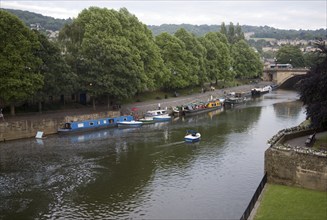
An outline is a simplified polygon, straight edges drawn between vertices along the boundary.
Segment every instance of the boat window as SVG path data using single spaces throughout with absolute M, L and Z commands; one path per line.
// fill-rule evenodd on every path
M 97 124 L 100 125 L 102 123 L 99 121 L 97 121 Z
M 78 123 L 80 124 L 77 124 L 78 129 L 79 128 L 84 127 L 84 124 L 82 123 Z
M 103 123 L 106 124 L 106 120 L 103 120 Z
M 109 123 L 111 124 L 115 122 L 114 121 L 113 119 L 109 119 Z
M 95 124 L 92 122 L 90 122 L 89 125 L 92 126 Z

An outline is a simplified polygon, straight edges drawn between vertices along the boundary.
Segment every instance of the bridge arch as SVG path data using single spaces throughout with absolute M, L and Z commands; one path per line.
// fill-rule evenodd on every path
M 281 69 L 265 68 L 263 74 L 263 79 L 266 81 L 270 81 L 275 84 L 279 86 L 280 86 L 288 82 L 288 83 L 293 81 L 291 79 L 293 78 L 298 81 L 301 77 L 299 79 L 298 76 L 302 76 L 302 77 L 308 73 L 309 69 L 305 68 L 299 68 Z

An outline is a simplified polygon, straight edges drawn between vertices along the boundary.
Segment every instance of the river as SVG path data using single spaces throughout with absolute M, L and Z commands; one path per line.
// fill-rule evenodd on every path
M 298 95 L 293 91 L 278 90 L 234 108 L 207 113 L 188 118 L 178 118 L 170 122 L 145 125 L 140 128 L 119 129 L 115 128 L 88 133 L 65 136 L 51 135 L 41 140 L 29 139 L 0 143 L 0 219 L 138 219 L 240 219 L 264 174 L 264 152 L 268 147 L 267 140 L 281 129 L 297 125 L 305 119 L 305 113 L 301 102 L 297 101 Z M 203 139 L 198 143 L 188 144 L 182 141 L 187 129 L 199 130 Z

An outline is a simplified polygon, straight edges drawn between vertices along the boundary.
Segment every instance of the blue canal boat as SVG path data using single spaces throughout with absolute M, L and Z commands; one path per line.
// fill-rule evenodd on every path
M 104 118 L 89 120 L 81 121 L 69 122 L 65 123 L 63 128 L 59 128 L 58 131 L 59 134 L 67 134 L 71 133 L 88 131 L 93 130 L 108 128 L 112 127 L 116 127 L 118 126 L 118 122 L 129 121 L 133 121 L 135 117 L 128 115 L 130 116 L 122 116 L 111 118 Z

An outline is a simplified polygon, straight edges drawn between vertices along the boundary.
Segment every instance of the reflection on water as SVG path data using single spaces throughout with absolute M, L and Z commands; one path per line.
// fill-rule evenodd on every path
M 305 117 L 301 103 L 297 102 L 297 93 L 286 91 L 275 91 L 241 106 L 237 106 L 233 109 L 223 110 L 197 115 L 193 117 L 176 119 L 169 122 L 146 125 L 139 128 L 117 129 L 110 129 L 66 136 L 53 135 L 40 141 L 33 139 L 15 141 L 0 144 L 0 218 L 14 219 L 19 218 L 39 218 L 43 219 L 54 218 L 87 219 L 98 218 L 115 219 L 130 218 L 161 219 L 239 219 L 245 209 L 263 175 L 263 166 L 264 152 L 267 147 L 266 141 L 279 130 L 299 124 Z M 199 130 L 203 139 L 195 144 L 185 144 L 183 138 L 187 129 Z

